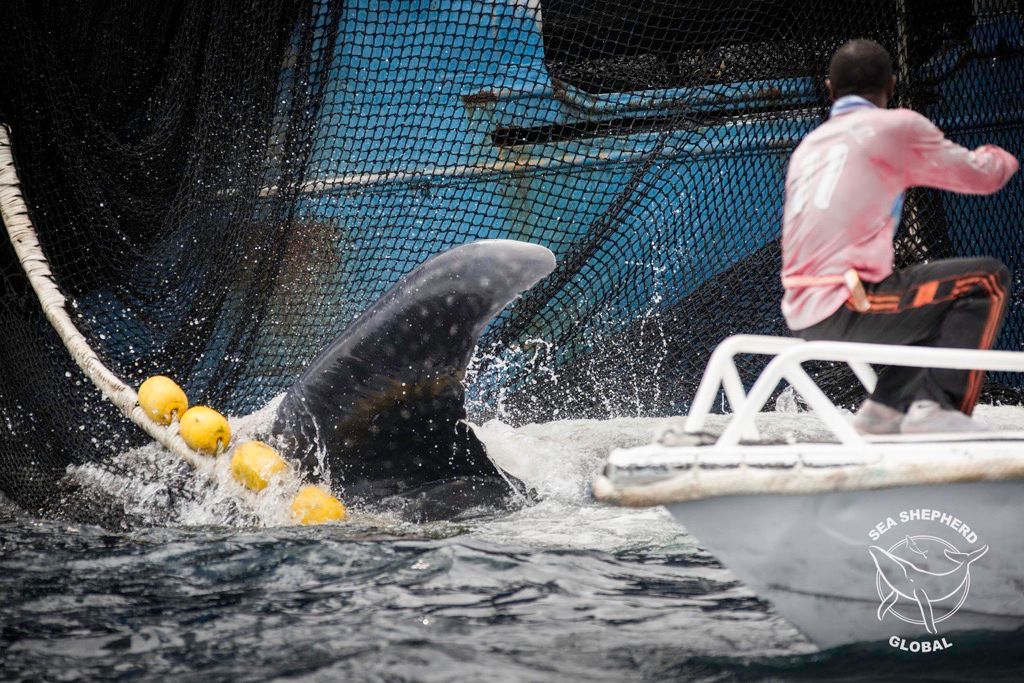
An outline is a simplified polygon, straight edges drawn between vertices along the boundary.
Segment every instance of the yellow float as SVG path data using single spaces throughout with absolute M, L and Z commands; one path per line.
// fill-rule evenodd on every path
M 187 445 L 198 452 L 215 455 L 227 449 L 231 440 L 231 430 L 227 419 L 217 411 L 207 406 L 188 407 L 188 400 L 183 390 L 170 378 L 157 374 L 144 381 L 138 391 L 138 403 L 150 418 L 162 425 L 169 425 L 178 417 L 180 435 Z M 233 478 L 249 489 L 256 492 L 264 490 L 273 476 L 288 472 L 289 466 L 274 448 L 260 441 L 248 441 L 235 448 L 230 465 Z M 305 526 L 346 520 L 347 510 L 340 500 L 323 489 L 312 484 L 301 487 L 292 501 L 291 510 L 294 521 Z
M 227 448 L 231 438 L 231 431 L 227 419 L 217 411 L 205 406 L 196 406 L 187 410 L 179 419 L 180 424 L 179 428 L 181 437 L 190 448 L 203 453 L 215 454 Z
M 301 488 L 292 503 L 292 514 L 295 521 L 303 525 L 310 525 L 345 520 L 347 513 L 345 506 L 336 497 L 316 486 L 308 485 Z
M 235 450 L 231 460 L 231 470 L 235 479 L 252 491 L 261 491 L 267 486 L 271 477 L 287 471 L 288 466 L 275 449 L 260 441 L 249 441 L 238 446 Z
M 184 391 L 172 380 L 166 376 L 156 375 L 145 380 L 138 390 L 138 402 L 147 415 L 158 424 L 169 425 L 176 417 L 180 419 L 183 414 L 188 410 L 188 400 Z

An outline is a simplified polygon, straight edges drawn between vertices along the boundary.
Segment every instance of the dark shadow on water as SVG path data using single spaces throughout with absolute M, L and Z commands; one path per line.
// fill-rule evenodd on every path
M 946 636 L 953 646 L 946 650 L 926 654 L 901 651 L 891 646 L 887 641 L 843 646 L 805 655 L 753 658 L 711 657 L 699 656 L 689 658 L 651 673 L 651 680 L 675 680 L 694 677 L 714 680 L 911 681 L 1024 681 L 1024 629 L 1011 632 L 963 632 Z

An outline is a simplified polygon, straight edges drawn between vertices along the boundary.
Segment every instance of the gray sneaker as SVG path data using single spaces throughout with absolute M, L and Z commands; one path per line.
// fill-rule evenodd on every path
M 900 431 L 905 434 L 947 433 L 988 431 L 988 426 L 959 411 L 943 408 L 938 402 L 930 400 L 918 400 L 911 404 L 900 426 Z
M 868 399 L 863 402 L 853 420 L 853 425 L 858 434 L 893 434 L 900 433 L 902 422 L 904 418 L 904 413 L 883 404 Z

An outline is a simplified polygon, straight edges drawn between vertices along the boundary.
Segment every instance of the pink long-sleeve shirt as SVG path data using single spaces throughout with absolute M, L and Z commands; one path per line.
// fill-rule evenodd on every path
M 924 116 L 907 109 L 882 110 L 861 97 L 849 96 L 836 100 L 830 119 L 806 136 L 795 150 L 788 165 L 782 241 L 782 278 L 836 276 L 854 268 L 863 282 L 876 283 L 893 273 L 893 237 L 901 215 L 904 192 L 911 186 L 923 186 L 973 194 L 989 194 L 1001 189 L 1019 167 L 1015 157 L 997 146 L 986 145 L 970 151 L 946 139 L 941 131 Z M 782 302 L 782 312 L 791 330 L 801 330 L 824 320 L 843 305 L 850 293 L 842 283 L 787 287 Z

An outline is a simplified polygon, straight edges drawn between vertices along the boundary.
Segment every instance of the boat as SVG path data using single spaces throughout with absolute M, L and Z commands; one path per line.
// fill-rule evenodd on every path
M 955 647 L 958 634 L 970 631 L 1008 631 L 1024 627 L 1024 431 L 1010 429 L 952 434 L 862 436 L 853 429 L 849 418 L 826 397 L 801 364 L 811 361 L 846 362 L 869 392 L 878 380 L 871 364 L 1024 372 L 1024 353 L 817 341 L 738 334 L 723 341 L 712 353 L 684 424 L 658 433 L 651 445 L 614 451 L 592 487 L 595 498 L 610 504 L 639 507 L 661 505 L 730 570 L 819 647 L 881 641 L 909 653 L 928 653 Z M 762 410 L 781 382 L 788 382 L 813 412 L 797 416 L 795 428 L 781 435 L 764 435 Z M 737 372 L 736 358 L 747 353 L 772 357 L 747 393 Z M 731 415 L 711 416 L 711 407 L 722 391 L 732 408 Z

